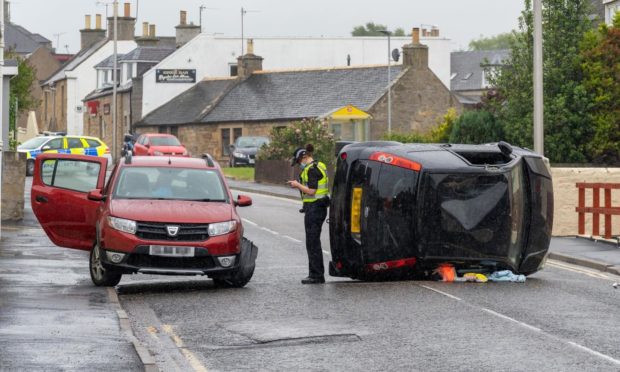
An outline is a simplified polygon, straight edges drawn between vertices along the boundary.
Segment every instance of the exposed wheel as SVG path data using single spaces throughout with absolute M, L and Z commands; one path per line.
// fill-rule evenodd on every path
M 101 259 L 101 255 L 104 254 L 97 243 L 93 248 L 90 253 L 90 258 L 89 262 L 90 274 L 92 282 L 97 286 L 114 286 L 118 284 L 121 280 L 122 274 L 110 271 L 105 269 L 102 264 Z
M 240 288 L 244 287 L 248 283 L 249 283 L 253 275 L 254 269 L 252 266 L 251 270 L 245 270 L 239 269 L 233 274 L 228 277 L 218 278 L 213 278 L 215 285 L 219 287 L 230 288 Z
M 28 161 L 27 159 L 26 170 L 26 175 L 28 176 L 32 176 L 34 172 L 34 168 L 35 164 L 33 159 L 29 159 Z

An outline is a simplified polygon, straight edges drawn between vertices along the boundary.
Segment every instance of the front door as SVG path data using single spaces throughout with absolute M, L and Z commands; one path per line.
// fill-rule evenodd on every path
M 102 190 L 104 186 L 107 163 L 107 158 L 79 155 L 53 154 L 41 154 L 36 160 L 31 193 L 31 202 L 34 213 L 49 238 L 57 245 L 62 247 L 85 250 L 91 250 L 96 237 L 96 227 L 97 212 L 101 202 L 89 200 L 87 196 L 89 191 L 97 189 Z

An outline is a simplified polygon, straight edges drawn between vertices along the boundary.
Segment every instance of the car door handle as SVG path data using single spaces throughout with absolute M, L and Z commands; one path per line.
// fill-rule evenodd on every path
M 39 195 L 37 195 L 35 199 L 37 202 L 46 203 L 48 202 L 48 199 L 46 197 Z

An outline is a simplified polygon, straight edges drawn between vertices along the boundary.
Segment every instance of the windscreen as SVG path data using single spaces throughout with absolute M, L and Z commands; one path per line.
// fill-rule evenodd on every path
M 256 147 L 260 147 L 264 144 L 268 143 L 269 141 L 267 138 L 263 137 L 240 137 L 238 141 L 238 143 L 237 147 L 242 148 Z
M 21 149 L 26 149 L 30 150 L 35 149 L 39 147 L 44 143 L 50 139 L 49 137 L 35 137 L 25 142 L 18 147 Z
M 167 136 L 163 137 L 151 137 L 150 140 L 151 145 L 156 146 L 179 146 L 181 145 L 179 141 L 176 137 L 170 137 Z
M 228 198 L 219 175 L 216 171 L 200 169 L 191 169 L 159 167 L 130 167 L 122 169 L 116 185 L 114 194 L 115 198 L 132 199 L 186 200 L 199 201 L 227 202 Z

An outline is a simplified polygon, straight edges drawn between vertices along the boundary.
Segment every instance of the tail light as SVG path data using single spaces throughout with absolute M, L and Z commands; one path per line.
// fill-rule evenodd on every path
M 415 266 L 417 260 L 414 256 L 413 258 L 409 258 L 390 261 L 376 263 L 368 264 L 366 266 L 367 271 L 373 271 L 377 272 L 394 269 L 405 267 L 410 267 Z
M 110 150 L 107 146 L 104 153 L 106 154 L 110 154 Z
M 393 165 L 399 167 L 413 170 L 418 172 L 421 170 L 421 166 L 419 163 L 400 157 L 390 154 L 382 152 L 375 152 L 370 156 L 370 160 L 381 162 L 387 164 Z
M 340 158 L 343 160 L 346 160 L 347 158 L 347 154 L 348 153 L 344 152 L 340 154 Z
M 351 205 L 351 233 L 355 234 L 359 234 L 361 231 L 361 206 L 362 192 L 362 188 L 357 187 L 353 189 Z

